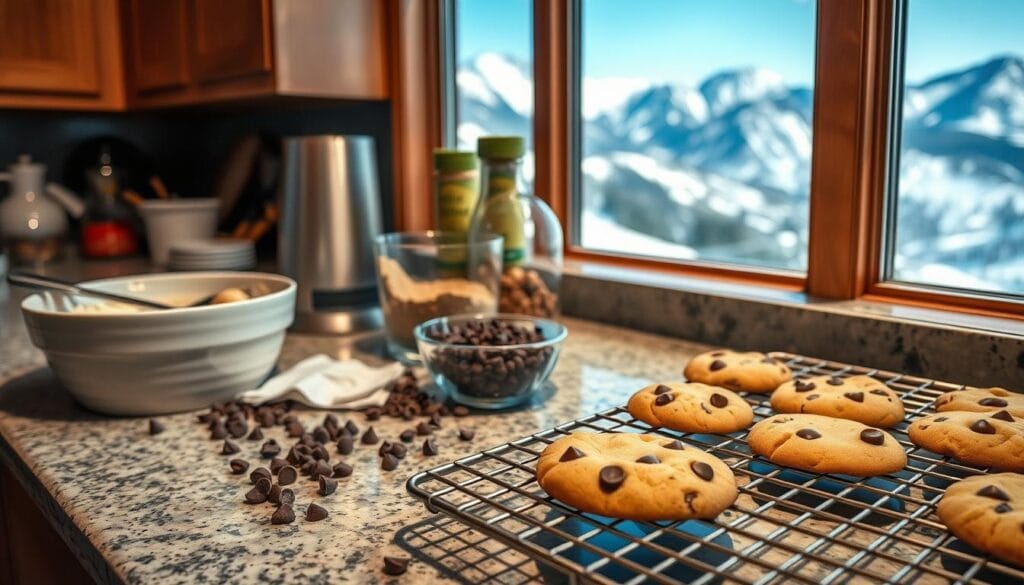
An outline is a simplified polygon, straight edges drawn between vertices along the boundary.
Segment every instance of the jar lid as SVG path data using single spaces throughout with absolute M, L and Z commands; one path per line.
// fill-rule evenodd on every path
M 434 166 L 436 170 L 448 172 L 474 170 L 478 168 L 478 160 L 476 154 L 472 152 L 439 148 L 434 150 Z
M 525 140 L 519 136 L 485 136 L 479 138 L 477 151 L 481 158 L 509 159 L 516 159 L 525 156 Z

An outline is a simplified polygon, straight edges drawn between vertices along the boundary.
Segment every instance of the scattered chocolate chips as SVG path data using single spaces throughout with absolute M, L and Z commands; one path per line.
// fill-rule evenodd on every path
M 337 464 L 333 467 L 333 478 L 343 478 L 351 476 L 353 472 L 353 467 L 346 463 L 342 462 Z
M 458 436 L 460 440 L 465 441 L 472 441 L 475 436 L 475 432 L 473 429 L 463 428 L 459 428 L 458 432 Z
M 404 574 L 407 570 L 409 562 L 409 558 L 385 556 L 384 559 L 384 566 L 383 570 L 385 574 L 395 576 Z
M 272 478 L 271 472 L 267 469 L 263 467 L 259 467 L 254 470 L 250 473 L 250 479 L 251 483 L 255 484 L 261 478 L 265 478 L 269 480 Z
M 1012 507 L 1007 503 L 1003 502 L 994 507 L 994 511 L 999 514 L 1002 514 L 1011 511 Z
M 969 428 L 973 431 L 980 434 L 995 434 L 996 430 L 987 420 L 981 419 L 971 424 Z
M 269 439 L 261 446 L 260 451 L 261 457 L 270 458 L 277 456 L 281 452 L 281 448 L 274 439 Z
M 221 455 L 231 455 L 239 453 L 240 449 L 238 445 L 230 440 L 225 439 L 222 447 Z
M 1002 420 L 1008 422 L 1014 422 L 1014 418 L 1007 410 L 1003 410 L 995 413 L 991 415 L 991 418 Z
M 794 383 L 794 388 L 796 392 L 807 392 L 812 390 L 816 388 L 816 384 L 813 382 L 806 382 L 802 380 L 796 380 Z
M 976 495 L 1003 501 L 1009 501 L 1009 495 L 999 487 L 995 485 L 987 485 L 979 490 Z
M 290 504 L 284 504 L 282 503 L 273 514 L 271 518 L 271 523 L 275 525 L 286 524 L 292 523 L 295 519 L 295 514 Z
M 247 492 L 244 497 L 246 503 L 254 505 L 263 503 L 267 501 L 267 494 L 256 487 L 254 487 Z
M 661 461 L 654 455 L 645 455 L 641 457 L 636 460 L 637 463 L 650 464 L 657 464 Z
M 873 445 L 882 445 L 884 442 L 884 436 L 883 432 L 877 429 L 868 428 L 861 431 L 860 438 L 863 442 Z
M 623 484 L 625 477 L 625 472 L 620 466 L 610 465 L 602 468 L 599 473 L 599 488 L 606 493 L 610 493 L 615 491 Z
M 361 443 L 368 445 L 372 445 L 378 443 L 379 439 L 373 427 L 371 426 L 364 432 L 361 438 Z
M 414 439 L 416 435 L 416 431 L 412 429 L 405 429 L 400 435 L 400 440 L 405 443 L 411 443 Z
M 710 398 L 711 405 L 717 408 L 723 408 L 727 406 L 729 401 L 727 397 L 718 393 L 713 393 Z
M 337 440 L 337 449 L 339 453 L 344 455 L 351 454 L 354 449 L 354 441 L 352 436 L 348 434 L 344 434 Z
M 685 445 L 681 441 L 677 440 L 673 440 L 661 446 L 664 448 L 674 450 L 685 450 Z
M 717 371 L 725 368 L 726 364 L 723 360 L 715 359 L 710 363 L 709 368 L 710 371 Z
M 570 446 L 563 453 L 559 460 L 561 462 L 567 462 L 575 460 L 586 456 L 584 452 L 574 446 Z
M 162 423 L 155 419 L 149 419 L 149 429 L 148 431 L 150 435 L 156 435 L 165 431 L 165 427 Z
M 714 469 L 708 464 L 701 461 L 693 461 L 690 465 L 691 469 L 697 476 L 706 481 L 711 481 L 714 476 Z
M 306 515 L 306 521 L 315 522 L 323 520 L 328 517 L 328 513 L 326 509 L 315 503 L 311 503 L 307 506 Z
M 279 469 L 277 474 L 278 478 L 278 483 L 283 486 L 292 484 L 297 480 L 298 474 L 297 470 L 292 465 L 285 465 Z
M 1005 407 L 1009 404 L 1007 401 L 1001 398 L 991 397 L 987 397 L 978 401 L 978 405 L 993 407 Z
M 662 394 L 657 396 L 655 400 L 655 404 L 659 406 L 663 406 L 668 404 L 673 401 L 674 397 L 672 394 Z
M 806 440 L 813 440 L 821 438 L 821 434 L 815 430 L 811 429 L 799 429 L 795 434 L 799 437 Z
M 417 424 L 416 429 L 416 434 L 420 436 L 426 436 L 431 434 L 432 430 L 430 426 L 425 422 L 421 422 Z
M 661 395 L 666 393 L 671 392 L 671 388 L 663 384 L 660 384 L 655 388 L 654 393 L 656 395 Z
M 327 496 L 332 494 L 336 491 L 338 482 L 337 480 L 324 475 L 321 475 L 318 479 L 319 488 L 317 493 L 322 496 Z
M 254 426 L 252 430 L 247 437 L 247 440 L 253 441 L 262 440 L 264 436 L 259 426 Z
M 432 438 L 426 438 L 422 446 L 422 451 L 423 455 L 428 456 L 433 456 L 438 454 L 437 448 Z
M 827 382 L 830 385 L 836 386 L 840 386 L 844 384 L 844 382 L 842 378 L 838 376 L 832 375 L 834 376 L 830 376 Z
M 861 403 L 864 401 L 864 393 L 859 391 L 857 392 L 852 392 L 844 393 L 844 397 L 853 401 Z
M 239 475 L 243 474 L 247 471 L 249 467 L 249 463 L 247 461 L 240 459 L 233 459 L 229 462 L 229 466 L 232 474 Z
M 388 471 L 392 471 L 397 468 L 399 461 L 394 455 L 389 452 L 385 454 L 382 458 L 381 463 L 381 469 Z

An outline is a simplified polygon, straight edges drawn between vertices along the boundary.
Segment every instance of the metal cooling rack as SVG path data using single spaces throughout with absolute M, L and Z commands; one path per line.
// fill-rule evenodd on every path
M 949 534 L 933 512 L 946 487 L 963 477 L 985 472 L 916 447 L 905 434 L 910 421 L 930 413 L 936 396 L 963 386 L 784 353 L 771 354 L 791 367 L 795 375 L 870 375 L 900 394 L 908 414 L 903 422 L 887 430 L 905 447 L 909 466 L 895 474 L 873 478 L 813 474 L 776 466 L 752 454 L 746 442 L 747 430 L 727 435 L 687 434 L 651 426 L 632 418 L 624 408 L 615 408 L 570 422 L 415 475 L 406 486 L 432 510 L 444 513 L 530 557 L 546 582 L 575 581 L 602 583 L 847 583 L 933 583 L 959 582 L 1024 583 L 1024 570 L 978 553 Z M 535 481 L 535 462 L 546 445 L 573 431 L 652 433 L 679 440 L 717 455 L 733 469 L 740 490 L 736 503 L 713 521 L 643 522 L 610 519 L 582 512 L 547 495 Z M 748 395 L 756 421 L 771 415 L 768 395 Z

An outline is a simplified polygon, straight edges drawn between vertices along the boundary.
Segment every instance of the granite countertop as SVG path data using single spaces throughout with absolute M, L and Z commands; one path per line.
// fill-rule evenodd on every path
M 360 446 L 344 460 L 356 467 L 352 478 L 340 480 L 337 493 L 326 497 L 315 496 L 316 485 L 304 479 L 296 484 L 296 521 L 289 525 L 270 525 L 271 505 L 247 506 L 242 496 L 250 487 L 247 475 L 230 475 L 220 441 L 211 441 L 194 413 L 160 417 L 167 431 L 149 437 L 147 418 L 108 418 L 79 408 L 48 370 L 41 353 L 30 345 L 11 290 L 0 284 L 0 458 L 13 469 L 92 575 L 100 581 L 135 583 L 197 582 L 201 583 L 379 581 L 387 578 L 381 571 L 384 555 L 409 556 L 395 541 L 396 531 L 429 522 L 432 514 L 405 490 L 405 481 L 416 472 L 595 411 L 624 403 L 632 391 L 653 379 L 677 378 L 687 357 L 707 348 L 699 345 L 566 318 L 570 334 L 552 379 L 558 390 L 544 402 L 519 411 L 445 419 L 436 435 L 440 455 L 425 458 L 415 443 L 396 471 L 381 471 L 375 446 Z M 289 335 L 279 365 L 284 368 L 314 353 L 372 359 L 383 343 L 378 333 L 344 338 Z M 402 582 L 445 582 L 454 574 L 440 565 L 414 559 Z M 372 422 L 380 438 L 392 441 L 411 424 L 394 418 Z M 328 509 L 330 517 L 317 524 L 303 520 L 306 504 L 315 501 Z M 257 463 L 259 442 L 240 440 L 241 457 Z M 298 411 L 301 422 L 309 429 L 323 419 L 324 412 Z M 476 436 L 472 443 L 457 440 L 457 427 L 475 428 Z M 340 413 L 365 430 L 368 423 L 361 413 Z M 275 427 L 265 434 L 287 445 L 282 427 Z M 332 447 L 332 463 L 339 460 Z

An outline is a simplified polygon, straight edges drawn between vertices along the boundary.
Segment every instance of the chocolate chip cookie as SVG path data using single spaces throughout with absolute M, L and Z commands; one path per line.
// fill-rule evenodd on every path
M 847 378 L 831 375 L 825 375 L 785 382 L 771 394 L 771 407 L 779 413 L 808 413 L 853 420 L 875 427 L 889 427 L 903 420 L 905 413 L 903 404 L 898 395 L 888 387 L 868 376 L 858 375 Z
M 764 393 L 773 391 L 781 384 L 791 379 L 792 375 L 788 367 L 779 361 L 758 352 L 737 352 L 730 350 L 716 350 L 695 356 L 685 367 L 684 375 L 689 381 L 724 387 L 737 391 Z
M 993 413 L 954 411 L 941 412 L 918 419 L 909 426 L 908 433 L 912 442 L 927 450 L 952 457 L 966 463 L 1012 471 L 1024 472 L 1024 418 L 1015 417 L 1004 409 Z
M 903 468 L 907 462 L 906 454 L 897 441 L 888 433 L 855 421 L 812 414 L 782 414 L 772 416 L 755 424 L 748 435 L 748 443 L 753 452 L 781 465 L 817 473 L 834 473 L 865 477 L 895 472 Z
M 538 483 L 550 495 L 583 511 L 616 518 L 649 521 L 715 517 L 734 502 L 737 496 L 735 478 L 730 468 L 717 458 L 699 449 L 665 437 L 622 433 L 575 433 L 559 439 L 544 449 L 538 461 L 536 470 Z
M 685 432 L 728 433 L 747 428 L 752 422 L 753 412 L 749 404 L 736 394 L 723 388 L 698 383 L 668 382 L 652 384 L 635 393 L 628 402 L 628 411 L 634 417 L 656 427 L 665 427 Z
M 1006 561 L 1024 567 L 1024 476 L 1012 473 L 972 476 L 949 487 L 937 507 L 937 515 L 953 534 L 977 549 L 990 553 Z
M 1024 394 L 1011 392 L 1002 388 L 994 387 L 989 389 L 972 388 L 956 391 L 948 392 L 940 396 L 935 402 L 935 407 L 938 412 L 953 411 L 987 412 L 1005 410 L 1015 417 L 1024 418 Z

